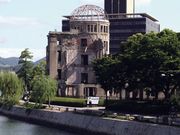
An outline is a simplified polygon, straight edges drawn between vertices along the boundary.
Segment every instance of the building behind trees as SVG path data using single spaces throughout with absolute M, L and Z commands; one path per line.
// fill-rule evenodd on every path
M 121 45 L 126 41 L 128 37 L 134 35 L 132 34 L 140 33 L 144 34 L 152 31 L 156 32 L 160 32 L 160 26 L 157 20 L 151 16 L 145 13 L 135 13 L 135 0 L 105 0 L 104 3 L 105 12 L 102 8 L 92 5 L 85 5 L 78 8 L 74 10 L 70 16 L 63 16 L 66 18 L 62 20 L 62 32 L 54 31 L 49 32 L 48 37 L 47 56 L 47 71 L 51 77 L 58 80 L 58 95 L 63 96 L 81 97 L 96 96 L 105 96 L 104 90 L 97 83 L 96 79 L 91 62 L 96 59 L 101 58 L 109 54 L 113 54 L 120 53 L 121 49 Z
M 102 8 L 92 5 L 84 5 L 74 10 L 70 16 L 65 16 L 66 19 L 62 20 L 63 26 L 63 32 L 56 32 L 58 31 L 49 32 L 48 36 L 47 57 L 47 68 L 49 75 L 53 78 L 58 80 L 58 84 L 59 86 L 58 91 L 58 95 L 63 96 L 83 97 L 94 96 L 104 96 L 104 90 L 99 87 L 101 86 L 97 84 L 95 75 L 93 71 L 92 65 L 91 63 L 94 59 L 101 58 L 105 55 L 109 55 L 109 22 L 106 17 Z

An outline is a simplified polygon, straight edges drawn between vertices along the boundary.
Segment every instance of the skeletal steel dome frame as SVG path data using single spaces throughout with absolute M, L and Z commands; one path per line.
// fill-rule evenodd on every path
M 71 17 L 70 19 L 73 20 L 90 20 L 94 21 L 93 20 L 97 21 L 102 20 L 107 20 L 107 17 L 106 17 L 104 9 L 102 9 L 102 8 L 95 5 L 84 5 L 82 6 L 81 6 L 76 9 L 72 12 Z

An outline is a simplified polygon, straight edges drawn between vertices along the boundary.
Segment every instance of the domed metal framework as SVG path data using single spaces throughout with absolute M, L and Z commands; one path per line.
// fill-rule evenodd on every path
M 93 5 L 84 5 L 82 6 L 81 6 L 76 9 L 72 12 L 71 17 L 70 19 L 73 20 L 97 20 L 95 21 L 100 20 L 107 20 L 107 17 L 106 17 L 104 9 L 103 9 L 100 7 Z

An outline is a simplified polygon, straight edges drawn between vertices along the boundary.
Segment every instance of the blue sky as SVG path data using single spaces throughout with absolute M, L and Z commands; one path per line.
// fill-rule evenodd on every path
M 45 50 L 47 43 L 47 36 L 48 32 L 54 30 L 61 31 L 61 21 L 63 15 L 70 15 L 73 10 L 81 5 L 86 4 L 94 4 L 103 7 L 103 0 L 0 0 L 0 57 L 10 57 L 14 56 L 19 57 L 21 51 L 25 49 L 25 48 L 29 48 L 32 53 L 33 51 L 34 59 L 35 61 L 45 56 Z M 180 14 L 178 10 L 180 4 L 180 0 L 136 0 L 136 12 L 138 13 L 142 12 L 143 13 L 147 13 L 159 20 L 159 22 L 161 25 L 161 29 L 169 28 L 175 31 L 180 32 Z

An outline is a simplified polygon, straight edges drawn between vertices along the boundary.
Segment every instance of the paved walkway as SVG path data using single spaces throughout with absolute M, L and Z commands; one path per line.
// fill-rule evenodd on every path
M 55 105 L 51 105 L 49 106 L 54 110 L 62 109 L 75 110 L 73 109 L 80 110 L 105 110 L 105 107 L 92 107 L 94 106 L 90 107 L 75 107 L 63 106 Z M 26 101 L 20 100 L 20 104 L 24 104 L 25 102 Z M 50 105 L 47 104 L 42 104 L 47 107 Z M 34 102 L 30 102 L 28 103 L 34 104 Z

